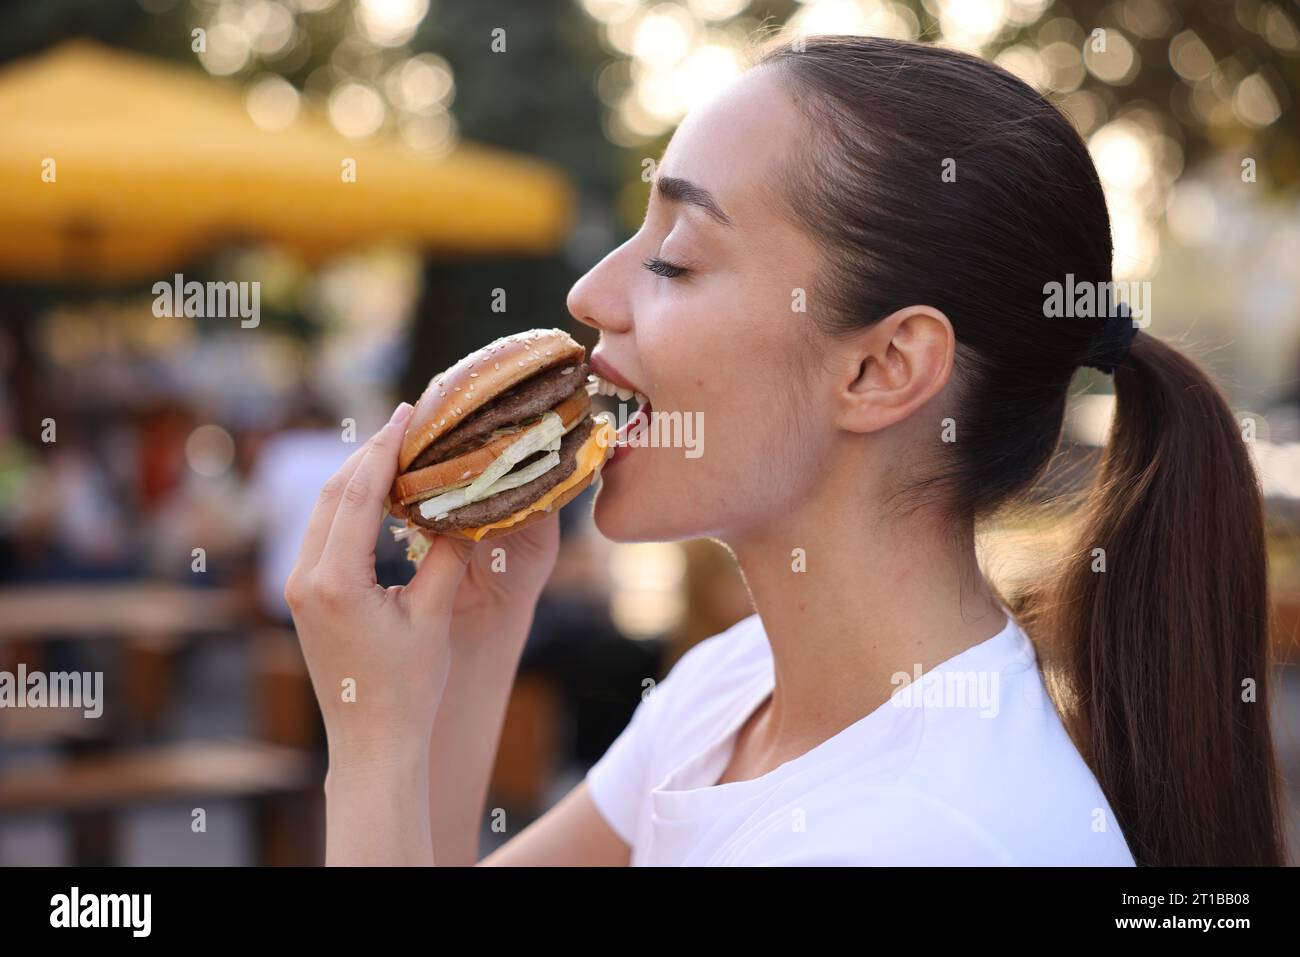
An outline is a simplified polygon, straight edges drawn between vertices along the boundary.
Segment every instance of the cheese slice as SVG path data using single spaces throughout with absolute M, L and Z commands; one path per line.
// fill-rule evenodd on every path
M 616 440 L 616 430 L 612 423 L 602 415 L 593 417 L 596 424 L 588 438 L 575 454 L 575 468 L 571 474 L 534 503 L 501 520 L 471 530 L 461 530 L 460 534 L 477 542 L 481 540 L 488 531 L 513 525 L 535 512 L 549 510 L 553 502 L 567 490 L 582 482 L 591 473 L 593 482 L 603 466 Z

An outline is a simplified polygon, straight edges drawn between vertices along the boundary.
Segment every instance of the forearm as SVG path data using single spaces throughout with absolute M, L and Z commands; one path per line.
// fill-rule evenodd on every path
M 397 760 L 378 766 L 351 766 L 332 762 L 325 781 L 326 808 L 326 865 L 331 866 L 364 866 L 385 865 L 418 866 L 435 864 L 429 832 L 427 763 L 422 756 L 414 756 L 409 760 Z
M 524 617 L 520 614 L 493 623 L 453 625 L 455 648 L 448 683 L 436 714 L 429 752 L 428 814 L 435 857 L 440 865 L 470 866 L 478 862 L 479 838 L 491 775 L 517 668 L 532 620 L 531 606 Z

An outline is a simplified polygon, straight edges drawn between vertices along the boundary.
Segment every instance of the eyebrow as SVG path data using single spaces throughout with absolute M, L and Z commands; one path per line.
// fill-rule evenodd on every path
M 656 180 L 656 188 L 659 195 L 665 200 L 671 202 L 682 202 L 702 208 L 715 220 L 726 226 L 735 226 L 734 221 L 728 216 L 708 190 L 687 180 L 669 176 L 658 176 Z

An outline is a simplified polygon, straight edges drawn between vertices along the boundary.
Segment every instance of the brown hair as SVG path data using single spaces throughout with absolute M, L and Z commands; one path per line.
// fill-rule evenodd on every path
M 1047 283 L 1110 283 L 1112 246 L 1105 197 L 1086 146 L 1064 115 L 1026 84 L 987 61 L 947 49 L 878 38 L 808 37 L 801 50 L 780 42 L 760 56 L 759 67 L 777 69 L 809 123 L 811 149 L 786 171 L 789 209 L 824 249 L 825 265 L 810 298 L 826 305 L 812 314 L 824 335 L 850 334 L 909 304 L 929 304 L 947 314 L 958 340 L 961 438 L 936 450 L 936 469 L 922 481 L 955 522 L 968 523 L 1018 501 L 1046 468 L 1058 445 L 1071 377 L 1101 336 L 1107 316 L 1045 319 Z M 1282 864 L 1285 857 L 1278 772 L 1269 727 L 1268 601 L 1263 512 L 1256 475 L 1225 399 L 1202 368 L 1171 345 L 1142 332 L 1115 373 L 1116 417 L 1093 488 L 1081 514 L 1078 545 L 1012 608 L 1059 674 L 1054 693 L 1078 746 L 1099 781 L 1138 865 Z M 1097 547 L 1108 556 L 1105 574 L 1092 571 Z

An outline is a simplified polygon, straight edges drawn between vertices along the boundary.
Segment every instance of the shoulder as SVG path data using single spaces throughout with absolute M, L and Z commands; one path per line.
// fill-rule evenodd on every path
M 702 640 L 683 653 L 666 674 L 643 698 L 635 718 L 653 740 L 653 750 L 667 761 L 677 760 L 706 743 L 721 723 L 725 722 L 758 680 L 769 680 L 773 665 L 770 648 L 758 617 L 755 613 L 719 633 Z
M 766 638 L 754 615 L 692 646 L 676 661 L 667 675 L 644 694 L 626 728 L 587 773 L 586 779 L 592 802 L 627 844 L 634 846 L 651 813 L 646 803 L 650 792 L 674 767 L 703 747 L 748 685 L 737 678 L 762 667 Z M 771 668 L 769 654 L 766 667 Z
M 708 729 L 724 714 L 735 696 L 743 692 L 752 677 L 772 668 L 770 650 L 755 613 L 720 633 L 702 640 L 685 651 L 660 680 L 649 684 L 634 712 L 626 732 L 642 742 L 641 746 L 646 753 L 677 743 L 690 742 L 696 734 Z
M 1062 865 L 1130 865 L 1133 859 L 1103 790 L 1069 735 L 1044 682 L 1033 646 L 1017 623 L 1012 622 L 1000 656 L 974 662 L 975 677 L 988 677 L 987 683 L 961 699 L 961 684 L 936 684 L 937 698 L 924 702 L 914 713 L 917 745 L 908 769 L 894 784 L 929 797 L 933 806 L 947 808 L 1008 851 L 1020 864 L 1038 866 Z

